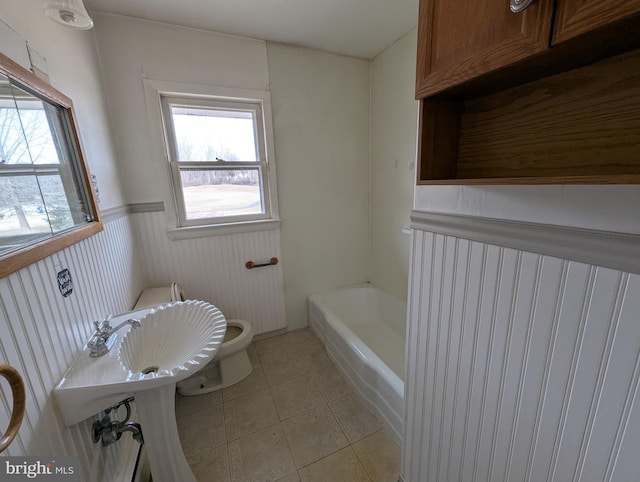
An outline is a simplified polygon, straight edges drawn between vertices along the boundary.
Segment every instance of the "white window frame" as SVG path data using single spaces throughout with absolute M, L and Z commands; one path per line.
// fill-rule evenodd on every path
M 162 149 L 162 153 L 158 152 L 168 175 L 171 194 L 165 197 L 174 208 L 167 211 L 169 222 L 168 233 L 171 239 L 185 239 L 202 236 L 269 229 L 277 229 L 279 225 L 279 216 L 276 186 L 277 186 L 270 95 L 269 91 L 228 88 L 196 84 L 190 84 L 144 79 L 149 119 L 160 128 L 152 136 L 152 143 Z M 257 149 L 260 159 L 258 163 L 246 163 L 235 161 L 225 162 L 208 162 L 198 161 L 191 163 L 175 160 L 175 141 L 169 116 L 163 99 L 178 100 L 178 104 L 184 105 L 190 103 L 195 106 L 237 106 L 244 110 L 254 110 L 256 114 L 257 141 L 260 145 Z M 222 169 L 237 168 L 248 164 L 261 170 L 261 188 L 264 213 L 256 215 L 226 216 L 194 220 L 186 220 L 179 169 L 183 167 Z

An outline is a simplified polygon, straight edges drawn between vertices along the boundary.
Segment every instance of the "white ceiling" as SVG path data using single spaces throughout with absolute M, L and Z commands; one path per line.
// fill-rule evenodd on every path
M 372 58 L 417 25 L 418 0 L 84 0 L 89 11 L 105 12 L 259 39 L 287 43 L 345 55 L 368 59 Z

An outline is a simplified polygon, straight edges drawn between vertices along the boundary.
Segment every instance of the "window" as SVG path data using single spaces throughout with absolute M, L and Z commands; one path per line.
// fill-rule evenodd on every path
M 0 54 L 0 278 L 56 252 L 97 232 L 102 229 L 94 195 L 88 183 L 89 174 L 84 163 L 74 123 L 71 100 L 4 56 Z
M 68 135 L 68 128 L 63 109 L 45 100 L 40 99 L 7 79 L 1 79 L 0 88 L 0 252 L 21 246 L 25 243 L 71 228 L 90 217 L 86 201 L 75 186 L 70 161 L 73 157 L 65 140 Z
M 269 175 L 270 168 L 267 153 L 263 104 L 262 100 L 193 97 L 193 98 L 161 94 L 161 101 L 167 149 L 176 204 L 179 226 L 184 227 L 270 219 L 272 215 Z

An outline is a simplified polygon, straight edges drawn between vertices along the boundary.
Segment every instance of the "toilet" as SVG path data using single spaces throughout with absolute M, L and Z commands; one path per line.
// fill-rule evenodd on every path
M 224 340 L 218 351 L 211 362 L 207 366 L 190 377 L 177 384 L 178 393 L 184 396 L 193 396 L 213 392 L 233 385 L 243 380 L 252 372 L 252 366 L 247 352 L 247 348 L 253 340 L 253 331 L 251 326 L 247 321 L 239 319 L 227 320 L 227 329 Z
M 178 301 L 184 301 L 186 298 L 183 289 L 179 284 L 174 282 L 170 287 L 156 287 L 143 290 L 136 303 L 133 309 L 136 310 L 168 303 Z
M 252 372 L 252 367 L 247 350 L 253 339 L 253 331 L 251 326 L 247 321 L 239 319 L 227 320 L 227 328 L 223 342 L 212 360 L 202 369 L 190 377 L 177 383 L 177 391 L 184 396 L 194 396 L 220 390 L 240 382 Z M 138 309 L 172 302 L 185 300 L 184 292 L 178 283 L 173 283 L 170 287 L 150 288 L 143 291 L 133 309 Z

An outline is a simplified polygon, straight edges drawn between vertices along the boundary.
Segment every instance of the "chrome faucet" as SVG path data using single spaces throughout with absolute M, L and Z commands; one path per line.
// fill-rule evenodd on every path
M 141 324 L 140 320 L 136 319 L 129 319 L 124 321 L 115 327 L 115 328 L 111 326 L 110 321 L 113 315 L 108 315 L 106 319 L 101 322 L 97 321 L 94 321 L 95 331 L 88 343 L 91 357 L 99 357 L 108 353 L 115 343 L 117 337 L 116 332 L 123 327 L 129 325 L 134 329 L 140 328 Z

